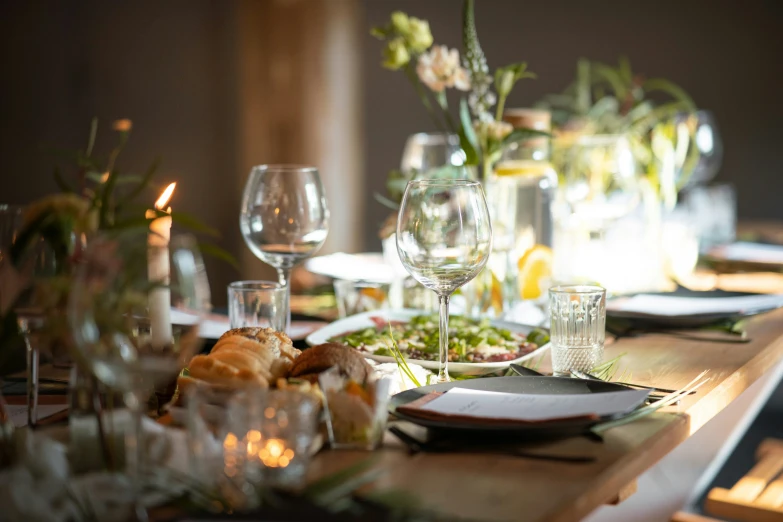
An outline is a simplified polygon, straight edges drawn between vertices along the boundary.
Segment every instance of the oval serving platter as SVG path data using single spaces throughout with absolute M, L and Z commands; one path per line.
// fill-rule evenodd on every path
M 379 317 L 392 321 L 407 321 L 414 316 L 429 314 L 421 310 L 403 309 L 401 310 L 380 310 L 362 313 L 335 321 L 307 336 L 306 341 L 309 346 L 313 346 L 327 342 L 330 338 L 350 332 L 376 326 L 370 318 Z M 449 362 L 449 372 L 458 375 L 479 375 L 505 369 L 512 363 L 517 364 L 533 358 L 539 357 L 550 347 L 548 343 L 531 352 L 513 360 L 497 362 Z M 490 325 L 526 335 L 535 329 L 546 330 L 541 328 L 509 322 L 491 320 Z M 438 361 L 431 361 L 405 358 L 408 362 L 417 364 L 431 370 L 438 371 Z M 362 353 L 367 358 L 382 363 L 395 363 L 394 357 Z

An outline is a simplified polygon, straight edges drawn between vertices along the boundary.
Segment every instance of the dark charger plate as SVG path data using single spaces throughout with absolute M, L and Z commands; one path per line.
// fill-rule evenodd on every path
M 412 389 L 394 395 L 391 399 L 389 408 L 391 413 L 401 419 L 434 430 L 468 433 L 475 432 L 503 432 L 516 434 L 528 434 L 533 436 L 548 435 L 566 436 L 585 432 L 591 426 L 598 422 L 617 417 L 605 417 L 598 421 L 581 419 L 524 424 L 494 425 L 478 426 L 474 424 L 450 420 L 441 421 L 416 418 L 397 411 L 398 407 L 409 403 L 429 393 L 437 391 L 444 392 L 455 387 L 478 390 L 522 394 L 555 395 L 596 393 L 627 391 L 627 387 L 607 382 L 591 381 L 559 377 L 533 377 L 509 376 L 507 377 L 481 378 L 437 384 Z
M 777 309 L 777 306 L 764 306 L 755 308 L 725 312 L 690 314 L 675 316 L 667 316 L 637 312 L 620 311 L 607 309 L 607 319 L 622 320 L 625 326 L 639 329 L 660 328 L 698 328 L 724 322 L 731 322 Z M 731 292 L 719 290 L 703 291 L 694 291 L 679 287 L 675 292 L 645 293 L 647 295 L 656 295 L 680 297 L 707 298 L 721 298 L 755 296 L 761 294 L 742 292 Z

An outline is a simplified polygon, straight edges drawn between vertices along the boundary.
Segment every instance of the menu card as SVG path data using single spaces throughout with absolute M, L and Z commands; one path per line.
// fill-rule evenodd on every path
M 639 313 L 663 316 L 675 316 L 717 313 L 738 313 L 772 309 L 783 306 L 783 295 L 779 294 L 725 297 L 690 297 L 644 294 L 640 294 L 629 298 L 619 298 L 611 300 L 607 303 L 607 310 Z
M 633 390 L 614 392 L 560 395 L 519 394 L 476 390 L 461 388 L 453 388 L 444 394 L 432 393 L 397 409 L 402 412 L 414 416 L 432 419 L 441 418 L 445 419 L 487 421 L 494 423 L 503 422 L 511 422 L 530 423 L 579 418 L 598 418 L 603 416 L 627 413 L 641 404 L 649 394 L 649 390 Z

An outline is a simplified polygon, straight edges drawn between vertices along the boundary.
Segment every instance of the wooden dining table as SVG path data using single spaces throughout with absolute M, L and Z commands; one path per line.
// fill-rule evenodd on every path
M 461 451 L 457 453 L 409 453 L 397 439 L 388 434 L 382 449 L 374 453 L 338 450 L 321 452 L 313 461 L 308 479 L 314 480 L 368 458 L 374 458 L 373 466 L 380 471 L 378 480 L 362 489 L 362 495 L 390 491 L 404 492 L 420 508 L 447 520 L 475 520 L 578 521 L 604 504 L 621 502 L 635 491 L 637 478 L 701 429 L 755 382 L 776 367 L 783 357 L 783 309 L 748 319 L 746 329 L 750 343 L 721 343 L 691 340 L 660 334 L 649 334 L 634 338 L 622 338 L 606 346 L 606 358 L 620 357 L 620 372 L 632 376 L 633 383 L 676 389 L 683 387 L 705 369 L 709 380 L 695 394 L 684 398 L 679 404 L 628 424 L 609 429 L 603 435 L 603 443 L 583 437 L 534 442 L 529 451 L 566 456 L 573 455 L 595 457 L 591 463 L 556 462 L 515 456 Z M 476 435 L 477 443 L 490 444 L 492 435 Z M 549 364 L 546 360 L 538 369 L 546 373 Z

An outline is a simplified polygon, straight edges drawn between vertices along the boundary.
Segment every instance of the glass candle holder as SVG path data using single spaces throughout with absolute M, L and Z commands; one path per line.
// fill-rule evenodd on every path
M 600 286 L 580 285 L 566 285 L 549 288 L 551 325 L 550 338 L 553 373 L 557 376 L 569 376 L 571 370 L 590 371 L 602 361 L 604 348 L 606 311 L 606 290 Z
M 275 487 L 295 487 L 301 485 L 309 464 L 318 421 L 319 406 L 312 395 L 294 391 L 277 391 L 248 391 L 237 395 L 231 399 L 228 409 L 228 430 L 222 442 L 226 457 L 241 469 L 251 483 Z
M 280 284 L 270 281 L 237 281 L 228 285 L 228 297 L 229 317 L 231 328 L 252 327 L 268 327 L 281 332 L 285 330 L 286 312 L 286 289 Z

